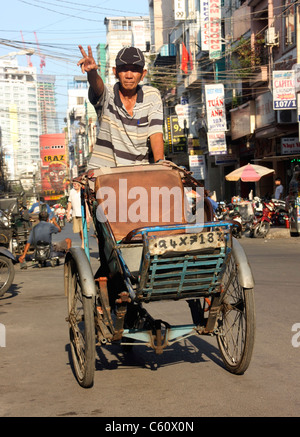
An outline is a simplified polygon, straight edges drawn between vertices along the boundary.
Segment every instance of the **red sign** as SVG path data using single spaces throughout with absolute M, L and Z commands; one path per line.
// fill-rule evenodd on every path
M 40 136 L 40 154 L 42 163 L 41 168 L 42 194 L 45 200 L 54 200 L 64 196 L 68 177 L 68 167 L 66 153 L 65 134 L 48 134 Z

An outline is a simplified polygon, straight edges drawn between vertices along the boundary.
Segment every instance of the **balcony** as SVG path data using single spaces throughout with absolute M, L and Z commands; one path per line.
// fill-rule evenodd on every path
M 262 67 L 257 67 L 254 72 L 252 77 L 249 82 L 251 87 L 255 87 L 260 86 L 268 82 L 268 66 L 260 66 Z

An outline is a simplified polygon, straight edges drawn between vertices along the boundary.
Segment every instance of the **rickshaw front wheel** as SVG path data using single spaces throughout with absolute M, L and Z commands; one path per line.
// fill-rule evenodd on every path
M 224 286 L 225 294 L 221 306 L 218 323 L 217 340 L 220 352 L 226 369 L 235 374 L 243 374 L 247 369 L 251 360 L 253 351 L 255 336 L 255 313 L 254 290 L 242 287 L 240 283 L 234 256 L 233 255 L 226 269 Z
M 78 262 L 72 257 L 66 263 L 67 286 L 68 310 L 69 331 L 71 352 L 75 374 L 79 384 L 86 389 L 93 386 L 95 366 L 95 336 L 94 313 L 94 302 L 92 297 L 87 297 L 85 291 L 86 283 L 83 279 L 83 274 L 84 263 Z

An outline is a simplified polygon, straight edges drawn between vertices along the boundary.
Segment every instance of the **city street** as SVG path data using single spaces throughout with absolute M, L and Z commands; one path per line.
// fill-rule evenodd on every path
M 300 407 L 300 340 L 296 334 L 300 329 L 300 239 L 294 238 L 265 240 L 244 238 L 240 240 L 246 252 L 256 281 L 255 292 L 257 327 L 254 354 L 248 371 L 242 376 L 232 375 L 224 369 L 215 337 L 192 337 L 167 349 L 162 355 L 157 355 L 150 349 L 136 345 L 128 355 L 117 345 L 97 349 L 95 380 L 93 388 L 84 389 L 79 386 L 72 371 L 67 324 L 67 303 L 64 294 L 63 265 L 39 269 L 28 262 L 28 270 L 21 270 L 17 264 L 14 283 L 10 291 L 0 298 L 0 322 L 6 328 L 6 346 L 0 348 L 0 417 L 110 417 L 119 418 L 151 417 L 185 418 L 222 416 L 227 417 L 299 417 Z M 186 322 L 186 302 L 158 303 L 154 305 L 155 315 L 173 324 Z M 96 241 L 90 230 L 91 263 L 94 271 L 98 267 Z M 56 240 L 71 236 L 74 245 L 79 245 L 79 239 L 73 235 L 71 225 L 67 224 Z

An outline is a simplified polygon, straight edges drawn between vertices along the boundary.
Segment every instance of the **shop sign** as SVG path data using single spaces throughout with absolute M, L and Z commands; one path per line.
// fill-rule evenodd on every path
M 202 51 L 209 51 L 209 4 L 208 0 L 200 0 L 200 12 L 201 32 L 201 47 Z
M 273 109 L 275 110 L 296 109 L 297 105 L 296 104 L 295 79 L 295 70 L 290 70 L 288 71 L 273 71 Z
M 223 84 L 213 84 L 209 85 L 205 85 L 206 106 L 207 122 L 208 131 L 215 131 L 217 132 L 226 131 L 226 116 L 224 100 L 224 88 Z
M 168 132 L 170 151 L 171 152 L 173 153 L 186 152 L 187 148 L 187 141 L 184 130 L 180 127 L 177 116 L 172 116 L 168 117 Z
M 187 104 L 177 104 L 175 107 L 175 111 L 178 117 L 178 122 L 179 126 L 183 129 L 185 128 L 189 128 L 189 124 L 190 106 Z
M 292 154 L 296 154 L 300 153 L 300 143 L 298 138 L 282 138 L 281 141 L 281 154 L 284 155 Z
M 222 48 L 221 43 L 221 5 L 220 0 L 209 0 L 209 59 L 219 59 L 221 56 L 221 52 Z
M 204 155 L 189 155 L 189 163 L 190 171 L 193 172 L 193 177 L 197 180 L 204 180 L 206 171 L 205 166 L 205 159 Z
M 175 20 L 186 20 L 186 9 L 185 0 L 174 0 L 174 12 Z
M 237 159 L 236 155 L 232 154 L 226 154 L 224 155 L 216 155 L 215 158 L 215 164 L 218 165 L 232 165 L 236 163 L 237 163 Z
M 208 132 L 207 135 L 208 146 L 208 150 L 210 155 L 215 155 L 226 154 L 227 152 L 226 141 L 225 132 Z

